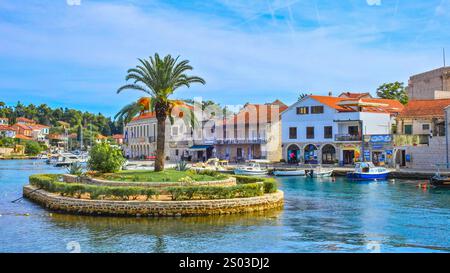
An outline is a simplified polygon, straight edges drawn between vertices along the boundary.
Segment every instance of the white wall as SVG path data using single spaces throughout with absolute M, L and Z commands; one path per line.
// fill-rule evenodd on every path
M 363 134 L 365 135 L 388 134 L 392 133 L 391 132 L 391 121 L 390 114 L 386 113 L 359 112 L 360 116 L 360 117 L 363 122 Z
M 334 136 L 337 132 L 337 125 L 333 121 L 336 110 L 330 107 L 324 105 L 324 112 L 323 114 L 316 114 L 296 115 L 296 107 L 309 106 L 318 106 L 323 105 L 317 101 L 311 98 L 308 98 L 304 100 L 296 103 L 282 113 L 282 142 L 298 142 L 302 141 L 327 142 L 334 141 Z M 324 139 L 324 126 L 333 126 L 333 138 L 329 139 Z M 297 127 L 297 139 L 289 139 L 289 127 Z M 314 139 L 306 139 L 306 127 L 314 127 Z

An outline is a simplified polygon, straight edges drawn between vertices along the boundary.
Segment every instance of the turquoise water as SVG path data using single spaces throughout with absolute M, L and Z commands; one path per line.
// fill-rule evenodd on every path
M 285 191 L 285 209 L 261 214 L 208 217 L 168 218 L 120 218 L 75 216 L 52 213 L 26 200 L 16 203 L 9 202 L 20 196 L 30 174 L 48 172 L 64 172 L 64 169 L 56 169 L 46 165 L 41 161 L 0 161 L 0 252 L 70 252 L 74 244 L 82 252 L 370 252 L 374 251 L 389 252 L 450 252 L 450 190 L 426 190 L 416 187 L 418 181 L 406 181 L 363 183 L 351 183 L 339 178 L 334 183 L 330 178 L 312 181 L 302 178 L 287 178 L 279 179 L 280 188 Z

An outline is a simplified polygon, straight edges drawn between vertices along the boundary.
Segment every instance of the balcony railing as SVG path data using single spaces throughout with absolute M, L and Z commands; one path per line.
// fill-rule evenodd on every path
M 248 139 L 216 139 L 214 143 L 217 144 L 264 144 L 268 142 L 268 139 L 264 138 L 252 138 Z
M 151 136 L 150 137 L 146 137 L 132 138 L 129 139 L 129 144 L 137 144 L 154 143 L 156 141 L 155 137 Z
M 335 137 L 335 141 L 344 141 L 342 142 L 349 141 L 361 141 L 362 139 L 361 135 L 342 134 L 336 134 Z
M 410 135 L 402 135 L 396 134 L 398 135 L 394 135 L 394 142 L 395 146 L 410 146 L 421 145 L 425 145 L 429 144 L 429 135 L 424 134 Z

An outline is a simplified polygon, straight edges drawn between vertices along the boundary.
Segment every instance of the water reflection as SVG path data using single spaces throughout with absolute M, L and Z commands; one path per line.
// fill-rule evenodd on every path
M 66 245 L 70 240 L 80 243 L 82 252 L 325 252 L 372 251 L 378 247 L 381 252 L 395 252 L 412 251 L 425 252 L 450 251 L 450 190 L 417 188 L 418 181 L 397 180 L 393 182 L 355 183 L 339 178 L 334 181 L 330 178 L 312 179 L 290 177 L 278 179 L 280 186 L 285 193 L 285 206 L 283 210 L 251 214 L 221 216 L 176 218 L 125 218 L 80 216 L 52 213 L 33 203 L 26 201 L 16 204 L 9 202 L 22 195 L 22 186 L 27 183 L 29 174 L 45 172 L 64 172 L 64 169 L 55 169 L 44 162 L 24 161 L 0 161 L 0 215 L 0 252 L 67 252 Z

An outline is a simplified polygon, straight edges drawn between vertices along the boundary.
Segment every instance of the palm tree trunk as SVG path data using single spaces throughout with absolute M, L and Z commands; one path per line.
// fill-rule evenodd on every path
M 165 139 L 166 117 L 164 116 L 157 115 L 157 146 L 155 164 L 155 169 L 154 167 L 155 172 L 163 171 L 164 170 L 165 160 Z

